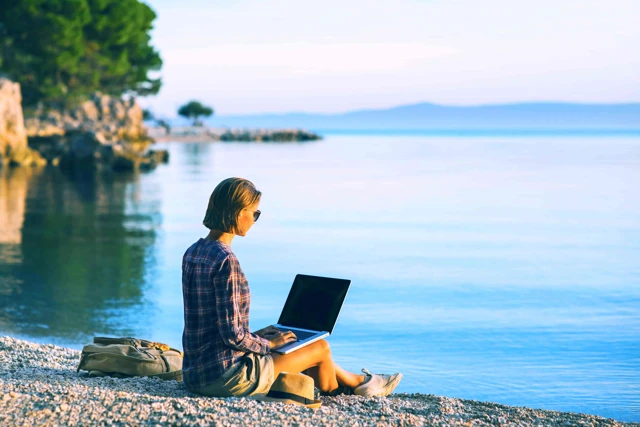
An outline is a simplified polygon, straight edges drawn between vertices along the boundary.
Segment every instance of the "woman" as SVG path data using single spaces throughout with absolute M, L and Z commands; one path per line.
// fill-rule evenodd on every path
M 210 231 L 206 238 L 202 238 L 188 248 L 183 257 L 182 278 L 185 313 L 183 376 L 185 383 L 190 390 L 203 395 L 221 397 L 266 394 L 279 372 L 299 373 L 304 371 L 314 379 L 316 385 L 324 395 L 353 394 L 368 396 L 385 396 L 391 393 L 401 379 L 401 374 L 387 375 L 370 374 L 365 368 L 362 375 L 345 371 L 333 361 L 329 344 L 323 339 L 286 355 L 270 353 L 274 349 L 297 339 L 291 331 L 283 333 L 272 327 L 268 327 L 254 333 L 249 332 L 250 291 L 247 281 L 231 248 L 234 236 L 245 236 L 260 216 L 259 206 L 261 194 L 250 181 L 239 178 L 230 178 L 221 182 L 212 193 L 203 223 Z

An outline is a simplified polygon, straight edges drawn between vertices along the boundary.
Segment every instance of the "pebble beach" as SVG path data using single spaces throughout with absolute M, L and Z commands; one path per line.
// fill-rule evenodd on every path
M 201 397 L 191 393 L 179 382 L 145 378 L 130 378 L 122 379 L 106 377 L 90 378 L 84 373 L 75 372 L 81 351 L 48 344 L 38 344 L 5 336 L 0 338 L 0 426 L 81 425 L 109 425 L 124 426 L 135 425 L 218 426 L 267 425 L 290 426 L 376 426 L 387 425 L 436 426 L 631 426 L 640 427 L 640 423 L 624 423 L 591 415 L 513 407 L 498 404 L 420 394 L 394 394 L 386 398 L 365 398 L 358 396 L 322 397 L 323 406 L 316 410 L 286 404 L 260 402 L 246 398 L 213 398 Z

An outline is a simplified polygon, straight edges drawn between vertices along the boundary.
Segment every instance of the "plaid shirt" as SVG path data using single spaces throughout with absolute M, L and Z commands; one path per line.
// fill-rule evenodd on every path
M 250 290 L 246 279 L 235 256 L 228 245 L 218 241 L 200 239 L 184 253 L 182 268 L 182 280 L 185 326 L 182 340 L 184 353 L 183 368 L 183 380 L 190 389 L 199 389 L 207 386 L 220 377 L 225 370 L 251 352 L 263 355 L 270 352 L 269 341 L 251 333 L 248 326 L 250 302 Z

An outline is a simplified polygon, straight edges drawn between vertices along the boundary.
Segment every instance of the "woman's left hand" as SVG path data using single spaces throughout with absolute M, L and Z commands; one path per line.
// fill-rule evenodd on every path
M 281 332 L 277 328 L 271 325 L 254 332 L 254 334 L 266 339 L 268 339 L 271 337 L 275 336 L 276 333 Z

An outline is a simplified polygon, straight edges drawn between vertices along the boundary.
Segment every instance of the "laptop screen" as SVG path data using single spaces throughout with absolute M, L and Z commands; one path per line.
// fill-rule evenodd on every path
M 350 284 L 350 280 L 319 277 L 298 274 L 295 279 L 278 322 L 282 325 L 332 333 Z

